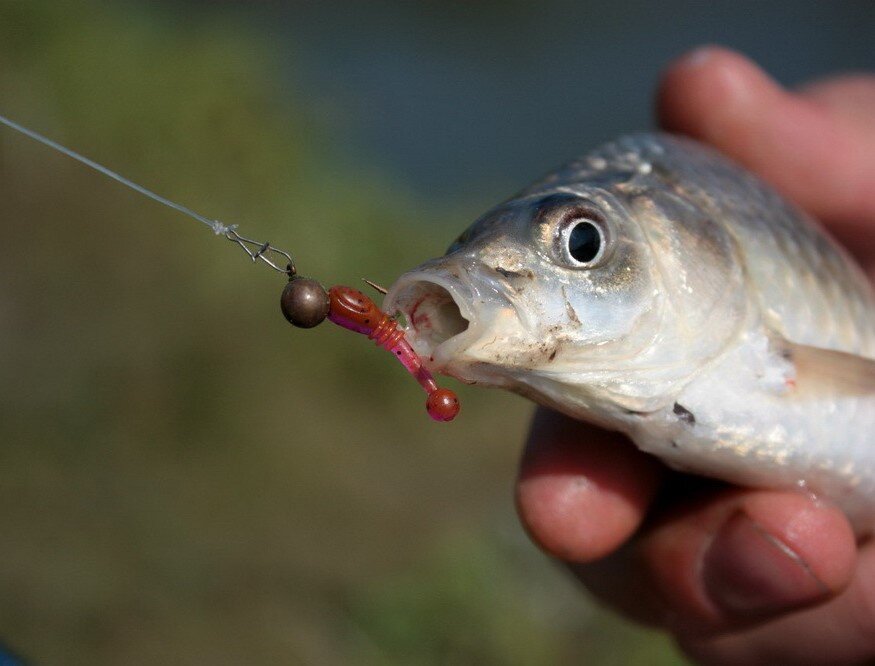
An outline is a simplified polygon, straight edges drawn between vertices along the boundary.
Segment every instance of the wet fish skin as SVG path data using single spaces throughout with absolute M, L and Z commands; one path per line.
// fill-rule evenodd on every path
M 431 368 L 470 383 L 507 388 L 571 416 L 628 434 L 641 449 L 654 454 L 675 468 L 750 486 L 781 488 L 802 486 L 840 504 L 861 534 L 875 529 L 875 347 L 875 295 L 860 268 L 813 220 L 784 200 L 759 179 L 712 150 L 690 140 L 667 135 L 647 134 L 625 137 L 563 167 L 482 216 L 441 256 L 403 275 L 390 290 L 383 307 L 407 315 L 407 337 Z M 604 250 L 589 266 L 571 265 L 566 248 L 569 227 L 584 219 L 598 228 Z

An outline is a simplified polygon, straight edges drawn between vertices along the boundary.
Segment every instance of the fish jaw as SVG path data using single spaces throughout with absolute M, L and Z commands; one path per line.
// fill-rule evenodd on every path
M 450 376 L 466 383 L 510 390 L 573 417 L 614 429 L 623 428 L 617 417 L 629 411 L 614 404 L 624 396 L 611 396 L 601 384 L 612 385 L 611 378 L 598 363 L 596 371 L 590 372 L 587 365 L 596 361 L 604 346 L 571 345 L 548 331 L 556 326 L 538 327 L 535 318 L 549 319 L 554 310 L 566 310 L 558 304 L 550 309 L 546 295 L 541 302 L 546 307 L 533 318 L 522 312 L 526 303 L 514 304 L 513 298 L 489 272 L 474 264 L 438 258 L 402 275 L 390 288 L 383 303 L 383 309 L 390 314 L 403 314 L 406 320 L 405 337 L 430 371 Z M 557 360 L 555 350 L 563 347 L 563 356 L 570 356 L 579 361 L 572 370 L 568 366 L 572 359 Z M 651 409 L 650 403 L 634 399 L 635 409 Z M 660 405 L 669 399 L 659 396 L 657 401 Z
M 383 302 L 384 309 L 391 314 L 402 314 L 406 319 L 405 336 L 429 370 L 454 377 L 460 381 L 498 387 L 509 387 L 509 380 L 489 360 L 493 358 L 488 347 L 498 341 L 520 337 L 521 324 L 516 309 L 498 285 L 471 273 L 477 269 L 454 262 L 435 260 L 401 276 L 391 287 Z

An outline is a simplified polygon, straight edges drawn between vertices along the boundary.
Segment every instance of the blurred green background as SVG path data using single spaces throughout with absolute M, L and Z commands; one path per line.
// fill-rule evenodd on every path
M 600 609 L 527 541 L 515 519 L 511 492 L 517 458 L 532 407 L 515 396 L 458 387 L 464 411 L 453 425 L 434 424 L 425 416 L 421 391 L 383 351 L 330 325 L 311 331 L 292 330 L 278 313 L 281 278 L 244 260 L 242 253 L 204 228 L 0 127 L 0 638 L 38 664 L 670 664 L 683 663 L 668 639 L 625 623 Z M 871 67 L 872 3 L 756 3 L 761 21 L 737 9 L 637 3 L 414 3 L 78 2 L 0 0 L 0 111 L 57 139 L 169 197 L 295 253 L 300 270 L 330 283 L 356 284 L 362 275 L 383 282 L 443 249 L 468 221 L 548 168 L 614 134 L 648 126 L 650 90 L 664 61 L 701 41 L 723 41 L 744 48 L 791 82 L 841 67 Z

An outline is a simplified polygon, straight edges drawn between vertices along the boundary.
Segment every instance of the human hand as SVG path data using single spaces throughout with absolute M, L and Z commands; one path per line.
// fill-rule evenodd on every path
M 523 458 L 516 490 L 519 516 L 532 538 L 550 554 L 562 560 L 593 594 L 632 618 L 668 629 L 692 658 L 712 664 L 840 664 L 875 659 L 875 542 L 857 544 L 847 520 L 839 510 L 799 493 L 745 489 L 672 472 L 615 434 L 539 409 Z M 705 48 L 684 57 L 669 68 L 656 95 L 660 124 L 667 130 L 689 135 L 712 145 L 755 172 L 823 222 L 875 278 L 875 76 L 846 76 L 815 83 L 792 93 L 782 89 L 749 60 L 722 48 Z

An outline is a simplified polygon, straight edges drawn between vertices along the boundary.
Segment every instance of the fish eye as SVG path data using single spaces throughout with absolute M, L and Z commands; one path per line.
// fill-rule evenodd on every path
M 576 224 L 572 227 L 568 235 L 568 252 L 573 259 L 581 263 L 588 263 L 594 260 L 600 254 L 602 242 L 601 233 L 597 227 L 591 222 L 585 221 Z
M 575 268 L 590 268 L 596 266 L 604 256 L 607 244 L 607 239 L 604 227 L 598 220 L 590 219 L 576 215 L 562 222 L 559 226 L 557 249 L 563 263 Z

